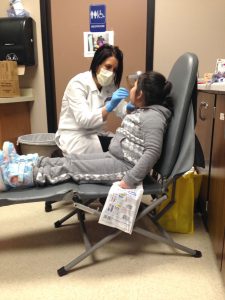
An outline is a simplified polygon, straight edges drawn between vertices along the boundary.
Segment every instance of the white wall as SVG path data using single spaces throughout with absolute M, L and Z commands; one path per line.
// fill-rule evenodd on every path
M 24 6 L 29 12 L 34 21 L 35 26 L 35 30 L 36 62 L 36 66 L 27 67 L 24 76 L 20 76 L 20 87 L 30 87 L 34 89 L 35 97 L 34 103 L 30 105 L 30 109 L 31 129 L 32 133 L 47 132 L 47 124 L 46 103 L 43 62 L 42 42 L 41 35 L 40 12 L 40 7 L 39 0 L 23 0 L 22 2 Z M 0 11 L 0 17 L 7 17 L 6 11 L 9 6 L 9 0 L 1 0 Z
M 156 0 L 155 17 L 155 33 L 154 56 L 154 68 L 162 72 L 166 75 L 168 75 L 170 69 L 175 60 L 183 53 L 189 51 L 194 52 L 199 57 L 199 75 L 201 76 L 207 72 L 214 72 L 217 58 L 225 58 L 225 19 L 224 15 L 225 9 L 225 0 L 204 0 L 199 1 L 193 0 Z

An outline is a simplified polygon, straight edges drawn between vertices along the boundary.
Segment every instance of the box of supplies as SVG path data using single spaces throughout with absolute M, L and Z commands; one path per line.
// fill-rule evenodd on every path
M 20 96 L 19 81 L 16 61 L 0 61 L 0 98 L 7 98 Z

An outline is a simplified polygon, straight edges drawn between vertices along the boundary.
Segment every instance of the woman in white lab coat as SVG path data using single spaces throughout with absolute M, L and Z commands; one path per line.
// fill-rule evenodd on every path
M 64 155 L 72 154 L 95 153 L 99 153 L 102 149 L 98 134 L 104 130 L 104 125 L 109 114 L 114 110 L 118 116 L 123 115 L 126 110 L 126 101 L 121 101 L 128 96 L 128 91 L 123 88 L 119 88 L 123 71 L 123 53 L 118 47 L 106 44 L 96 50 L 91 65 L 90 70 L 77 75 L 70 80 L 67 86 L 63 96 L 58 129 L 56 133 L 56 142 L 58 146 L 62 151 Z

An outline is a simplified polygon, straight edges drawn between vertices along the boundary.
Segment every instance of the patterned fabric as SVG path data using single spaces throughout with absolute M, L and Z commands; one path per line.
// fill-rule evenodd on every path
M 17 154 L 16 150 L 13 143 L 6 141 L 3 144 L 3 149 L 4 159 L 5 161 L 14 163 L 17 162 L 30 162 L 36 164 L 38 158 L 38 154 L 36 153 L 32 154 L 22 155 Z
M 33 182 L 33 165 L 29 162 L 17 162 L 15 163 L 6 163 L 0 166 L 1 171 L 0 182 L 0 187 L 1 191 L 17 187 L 29 187 L 34 185 Z
M 59 174 L 57 175 L 59 176 L 53 176 L 50 173 L 46 174 L 43 173 L 39 170 L 36 176 L 36 182 L 40 185 L 45 185 L 47 182 L 52 184 L 56 184 L 62 182 L 68 181 L 72 178 L 75 182 L 84 183 L 93 183 L 110 184 L 116 181 L 120 181 L 124 176 L 127 172 L 122 172 L 107 174 L 81 174 L 71 175 L 71 174 L 67 172 Z
M 34 185 L 33 182 L 33 168 L 32 163 L 28 162 L 26 162 L 6 163 L 1 166 L 1 171 L 3 180 L 8 189 L 18 187 L 30 187 Z
M 74 156 L 65 157 L 61 158 L 50 158 L 44 157 L 40 159 L 37 166 L 34 171 L 34 175 L 35 181 L 38 185 L 44 185 L 47 183 L 53 184 L 66 181 L 71 179 L 77 182 L 99 183 L 106 184 L 110 184 L 114 182 L 122 179 L 126 173 L 130 168 L 127 164 L 113 157 L 108 153 L 100 153 L 98 154 L 86 154 Z
M 127 115 L 127 116 L 124 120 L 121 127 L 116 131 L 121 134 L 122 134 L 127 137 L 121 142 L 122 152 L 123 150 L 124 159 L 131 163 L 132 164 L 136 164 L 140 158 L 144 151 L 144 142 L 143 133 L 141 130 L 140 123 L 141 125 L 140 118 L 140 111 L 135 114 Z
M 7 190 L 7 186 L 5 185 L 1 170 L 0 168 L 0 192 L 6 191 Z
M 0 191 L 4 191 L 12 188 L 19 187 L 26 187 L 33 186 L 33 165 L 37 164 L 38 155 L 37 153 L 33 154 L 23 155 L 18 155 L 13 144 L 13 143 L 7 141 L 3 143 L 3 151 L 0 150 Z

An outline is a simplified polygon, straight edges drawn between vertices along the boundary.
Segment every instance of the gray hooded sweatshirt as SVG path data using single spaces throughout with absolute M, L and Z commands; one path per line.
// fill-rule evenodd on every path
M 110 153 L 117 158 L 121 159 L 131 164 L 132 168 L 127 172 L 123 179 L 128 185 L 132 186 L 143 181 L 145 177 L 151 170 L 160 157 L 162 149 L 164 135 L 168 121 L 171 116 L 171 111 L 168 109 L 160 105 L 154 105 L 139 109 L 134 112 L 126 116 L 123 121 L 120 128 L 117 129 L 116 134 L 110 145 L 109 150 Z

